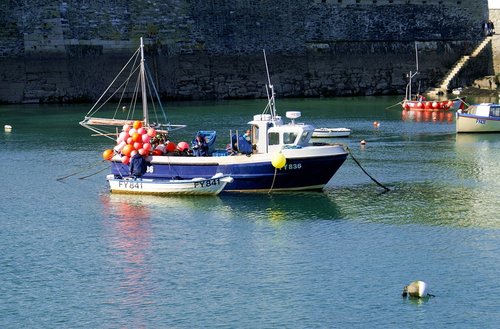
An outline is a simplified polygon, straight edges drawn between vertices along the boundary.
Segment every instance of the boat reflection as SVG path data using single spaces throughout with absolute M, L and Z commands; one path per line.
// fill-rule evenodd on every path
M 448 111 L 442 111 L 420 110 L 402 110 L 401 115 L 402 121 L 429 122 L 441 122 L 452 123 L 454 119 L 454 112 Z
M 275 223 L 286 221 L 315 220 L 333 220 L 342 218 L 340 211 L 334 200 L 329 199 L 323 192 L 290 192 L 286 193 L 264 194 L 257 193 L 253 194 L 241 194 L 231 193 L 221 194 L 220 198 L 225 206 L 235 212 L 244 213 L 247 218 L 254 220 L 258 220 L 271 221 Z
M 152 290 L 148 257 L 151 253 L 151 234 L 150 209 L 140 200 L 117 198 L 110 194 L 101 196 L 105 229 L 105 236 L 108 240 L 109 258 L 108 270 L 114 273 L 117 281 L 111 287 L 117 290 L 111 295 L 122 296 L 119 300 L 114 301 L 115 305 L 113 311 L 121 314 L 114 315 L 118 318 L 124 317 L 122 313 L 134 314 L 131 325 L 133 327 L 143 327 L 147 323 L 150 310 L 146 310 L 139 305 L 148 305 L 147 300 Z

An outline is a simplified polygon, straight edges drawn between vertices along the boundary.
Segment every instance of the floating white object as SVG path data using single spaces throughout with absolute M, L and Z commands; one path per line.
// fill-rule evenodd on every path
M 4 131 L 9 132 L 12 130 L 12 126 L 10 125 L 4 125 Z
M 403 288 L 403 291 L 402 296 L 405 297 L 409 296 L 410 297 L 419 298 L 432 296 L 427 293 L 427 284 L 423 281 L 418 280 L 412 282 L 408 285 Z

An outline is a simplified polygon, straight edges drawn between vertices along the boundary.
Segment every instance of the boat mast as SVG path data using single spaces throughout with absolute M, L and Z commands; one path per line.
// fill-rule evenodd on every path
M 265 62 L 266 70 L 268 81 L 268 86 L 267 84 L 266 89 L 268 100 L 268 108 L 269 106 L 271 116 L 273 120 L 274 121 L 276 114 L 275 101 L 275 97 L 274 88 L 272 84 L 271 83 L 270 77 L 267 60 L 265 49 L 263 49 L 264 58 Z
M 141 36 L 140 41 L 140 51 L 141 55 L 140 68 L 140 78 L 141 88 L 142 100 L 143 114 L 144 122 L 145 126 L 149 125 L 148 115 L 147 100 L 146 88 L 145 71 L 144 49 L 143 39 Z
M 415 46 L 416 64 L 416 72 L 414 72 L 410 71 L 409 76 L 409 81 L 406 90 L 406 100 L 411 100 L 412 92 L 412 78 L 417 74 L 418 74 L 419 67 L 418 60 L 418 48 L 416 40 L 415 42 Z

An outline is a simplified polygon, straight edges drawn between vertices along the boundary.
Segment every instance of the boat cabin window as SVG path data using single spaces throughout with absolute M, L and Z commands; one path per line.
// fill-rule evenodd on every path
M 303 132 L 300 138 L 299 143 L 300 145 L 305 144 L 308 142 L 312 134 L 311 132 L 303 131 Z
M 279 145 L 279 133 L 275 132 L 270 132 L 269 135 L 269 145 Z
M 297 133 L 293 132 L 285 132 L 283 135 L 283 143 L 286 144 L 294 144 L 295 141 L 297 137 Z
M 490 107 L 490 116 L 495 117 L 500 117 L 500 107 Z

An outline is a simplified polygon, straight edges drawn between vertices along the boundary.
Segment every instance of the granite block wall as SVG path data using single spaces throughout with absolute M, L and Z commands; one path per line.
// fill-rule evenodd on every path
M 161 95 L 170 99 L 219 99 L 265 97 L 266 77 L 262 49 L 266 50 L 272 78 L 279 97 L 366 95 L 404 93 L 406 73 L 415 67 L 415 41 L 419 45 L 420 72 L 419 76 L 422 88 L 433 88 L 459 57 L 472 50 L 482 37 L 482 24 L 488 17 L 487 0 L 273 0 L 156 0 L 95 0 L 77 1 L 33 0 L 29 1 L 3 0 L 0 6 L 0 21 L 5 28 L 0 30 L 0 102 L 63 102 L 95 100 L 138 45 L 138 40 L 142 35 L 147 43 L 147 60 L 155 70 Z M 469 74 L 485 74 L 492 71 L 491 62 Z

